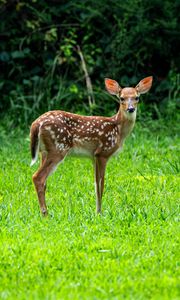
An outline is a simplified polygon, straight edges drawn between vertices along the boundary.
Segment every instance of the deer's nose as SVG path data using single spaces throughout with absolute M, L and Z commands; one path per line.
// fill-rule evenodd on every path
M 133 113 L 135 110 L 135 108 L 133 107 L 129 107 L 127 111 L 130 113 Z

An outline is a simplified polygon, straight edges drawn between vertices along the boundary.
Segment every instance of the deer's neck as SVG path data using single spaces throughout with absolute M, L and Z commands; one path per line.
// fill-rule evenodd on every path
M 124 111 L 120 108 L 117 114 L 115 115 L 115 119 L 119 128 L 120 136 L 121 134 L 121 139 L 124 140 L 132 130 L 135 124 L 136 118 L 136 111 L 132 113 L 129 113 Z

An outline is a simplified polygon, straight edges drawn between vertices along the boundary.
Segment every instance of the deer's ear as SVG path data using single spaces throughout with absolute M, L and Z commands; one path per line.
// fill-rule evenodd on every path
M 108 92 L 112 95 L 120 96 L 119 95 L 119 91 L 120 93 L 121 88 L 118 83 L 114 80 L 107 78 L 105 78 L 105 86 Z
M 141 80 L 136 87 L 135 87 L 137 91 L 139 94 L 143 94 L 147 93 L 150 89 L 152 85 L 153 78 L 154 77 L 150 76 L 148 77 L 147 77 Z

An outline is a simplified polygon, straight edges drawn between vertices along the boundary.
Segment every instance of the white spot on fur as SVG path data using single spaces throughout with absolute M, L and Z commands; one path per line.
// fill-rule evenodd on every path
M 99 131 L 98 135 L 100 136 L 103 135 L 104 132 L 103 131 Z
M 51 131 L 51 127 L 49 126 L 45 126 L 45 130 L 50 131 Z

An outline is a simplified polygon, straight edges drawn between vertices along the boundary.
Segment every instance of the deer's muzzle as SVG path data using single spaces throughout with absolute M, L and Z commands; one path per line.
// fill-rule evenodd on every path
M 132 113 L 136 110 L 135 109 L 134 107 L 129 107 L 127 110 L 127 112 Z

